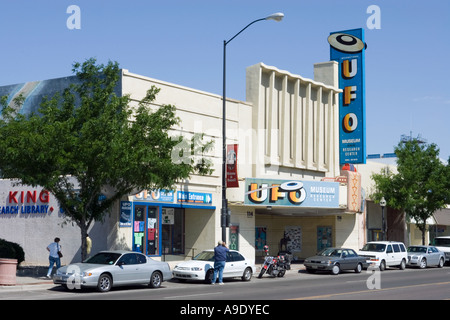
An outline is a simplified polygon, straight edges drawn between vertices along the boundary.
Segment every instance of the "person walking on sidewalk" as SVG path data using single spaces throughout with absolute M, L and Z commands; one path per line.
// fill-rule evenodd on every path
M 51 278 L 51 275 L 54 264 L 56 263 L 57 270 L 61 266 L 60 257 L 61 246 L 59 244 L 60 240 L 57 236 L 54 240 L 54 242 L 49 244 L 46 249 L 49 251 L 49 267 L 46 278 Z
M 229 251 L 224 241 L 219 241 L 217 246 L 214 249 L 214 273 L 213 278 L 211 284 L 215 284 L 217 277 L 218 274 L 219 276 L 219 285 L 223 285 L 223 272 L 227 258 L 227 254 Z

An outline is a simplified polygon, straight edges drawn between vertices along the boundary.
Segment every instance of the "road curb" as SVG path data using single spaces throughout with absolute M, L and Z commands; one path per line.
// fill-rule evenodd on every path
M 0 293 L 4 292 L 23 291 L 40 290 L 50 288 L 55 286 L 52 281 L 44 281 L 46 282 L 36 283 L 27 283 L 14 285 L 4 286 L 0 286 Z

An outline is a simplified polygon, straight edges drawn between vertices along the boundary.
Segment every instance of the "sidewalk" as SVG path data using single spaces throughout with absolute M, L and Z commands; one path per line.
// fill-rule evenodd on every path
M 55 286 L 52 280 L 44 277 L 32 277 L 16 276 L 16 285 L 0 285 L 0 293 L 10 291 L 35 290 L 49 288 Z
M 52 279 L 49 279 L 45 277 L 48 267 L 22 267 L 17 270 L 16 275 L 16 285 L 0 285 L 0 292 L 11 291 L 29 290 L 33 290 L 45 288 L 54 286 Z

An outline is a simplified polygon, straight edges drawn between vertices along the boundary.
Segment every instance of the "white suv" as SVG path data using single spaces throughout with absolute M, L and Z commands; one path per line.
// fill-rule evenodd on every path
M 450 236 L 442 236 L 434 238 L 433 245 L 438 249 L 443 252 L 444 252 L 445 256 L 445 262 L 449 264 L 450 264 Z
M 394 266 L 398 267 L 402 270 L 405 269 L 407 260 L 407 252 L 405 246 L 402 242 L 384 241 L 372 241 L 374 242 L 369 242 L 360 250 L 359 255 L 367 258 L 367 262 L 371 265 L 378 267 L 382 272 L 387 267 Z

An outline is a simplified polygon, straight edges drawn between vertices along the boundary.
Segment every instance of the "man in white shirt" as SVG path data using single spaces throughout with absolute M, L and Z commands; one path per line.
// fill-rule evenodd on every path
M 52 268 L 53 270 L 53 265 L 56 263 L 57 270 L 61 266 L 60 261 L 60 257 L 58 253 L 61 249 L 61 247 L 59 244 L 60 240 L 57 236 L 52 243 L 47 246 L 47 250 L 49 251 L 49 268 L 47 274 L 47 278 L 51 278 Z

